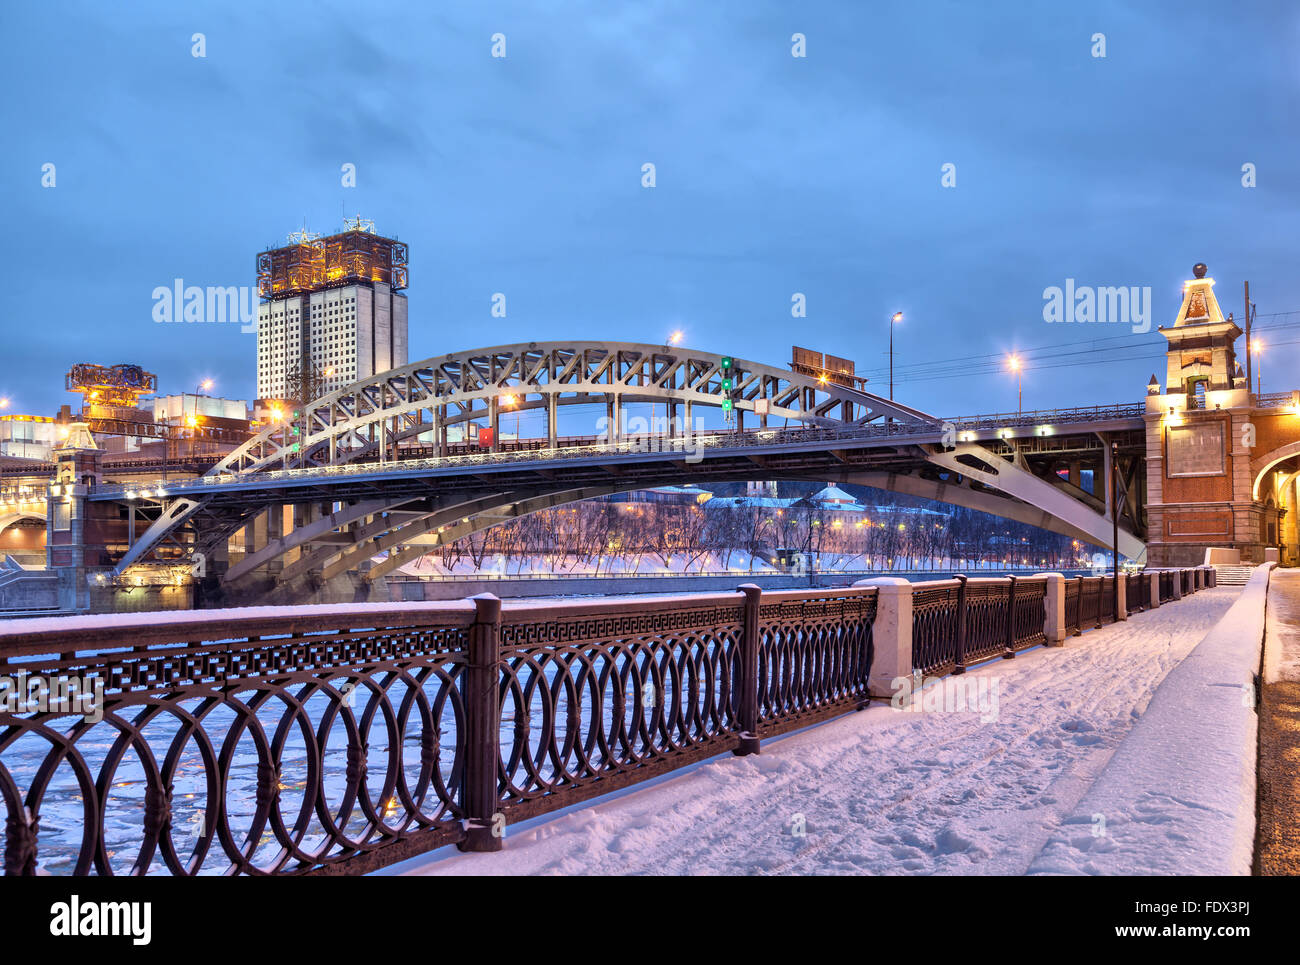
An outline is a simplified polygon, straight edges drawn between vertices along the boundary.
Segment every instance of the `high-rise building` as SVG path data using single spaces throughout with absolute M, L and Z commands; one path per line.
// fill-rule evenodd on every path
M 258 288 L 262 301 L 258 311 L 257 394 L 259 399 L 298 399 L 303 395 L 313 398 L 407 363 L 408 343 L 407 298 L 399 293 L 407 287 L 407 248 L 403 243 L 375 234 L 373 222 L 357 219 L 345 223 L 343 232 L 325 238 L 303 231 L 289 235 L 289 245 L 260 253 L 257 258 Z

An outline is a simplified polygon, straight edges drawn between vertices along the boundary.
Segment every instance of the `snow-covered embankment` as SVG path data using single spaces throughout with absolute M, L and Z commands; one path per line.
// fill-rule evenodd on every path
M 1265 629 L 1265 607 L 1272 562 L 1256 568 L 1240 597 L 1198 645 L 1161 683 L 1149 706 L 1084 796 L 1029 867 L 1030 874 L 1162 874 L 1245 875 L 1251 872 L 1255 829 L 1257 717 L 1255 707 L 1255 681 Z

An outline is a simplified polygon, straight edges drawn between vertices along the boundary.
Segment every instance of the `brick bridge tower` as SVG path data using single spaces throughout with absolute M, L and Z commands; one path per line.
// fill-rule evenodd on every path
M 1193 267 L 1194 279 L 1185 282 L 1182 305 L 1172 326 L 1158 328 L 1168 341 L 1165 391 L 1154 374 L 1148 387 L 1146 421 L 1148 536 L 1148 565 L 1181 566 L 1204 563 L 1208 548 L 1223 550 L 1217 561 L 1262 561 L 1274 551 L 1283 559 L 1296 559 L 1296 485 L 1300 458 L 1300 393 L 1253 395 L 1235 355 L 1235 343 L 1243 330 L 1221 311 L 1204 263 Z

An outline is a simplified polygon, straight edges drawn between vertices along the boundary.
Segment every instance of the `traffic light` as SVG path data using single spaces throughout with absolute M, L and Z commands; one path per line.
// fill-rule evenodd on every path
M 730 377 L 724 377 L 721 381 L 721 387 L 724 392 L 731 392 L 734 387 L 734 380 Z
M 734 407 L 734 402 L 729 398 L 725 398 L 722 402 L 721 407 L 723 412 L 730 413 Z
M 729 372 L 733 367 L 733 361 L 732 357 L 722 357 L 720 362 L 721 368 L 725 372 Z

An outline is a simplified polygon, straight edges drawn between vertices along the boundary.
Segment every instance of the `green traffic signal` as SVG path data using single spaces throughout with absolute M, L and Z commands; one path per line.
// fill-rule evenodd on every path
M 734 408 L 734 404 L 732 400 L 728 398 L 723 400 L 721 408 L 725 412 L 729 412 Z
M 733 366 L 733 359 L 730 357 L 721 357 L 721 368 L 724 370 L 730 370 Z
M 734 383 L 733 379 L 730 377 L 726 377 L 721 380 L 721 387 L 724 392 L 729 392 L 733 389 Z

